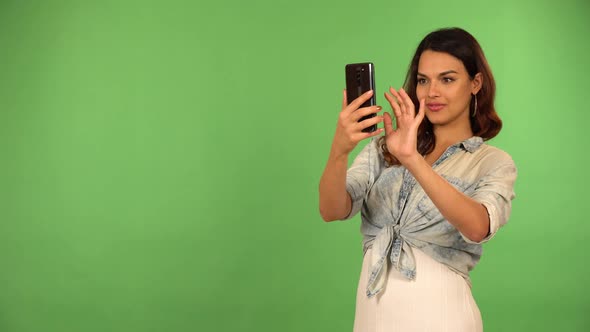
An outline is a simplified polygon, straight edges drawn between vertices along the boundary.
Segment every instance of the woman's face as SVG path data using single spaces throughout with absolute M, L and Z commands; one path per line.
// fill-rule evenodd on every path
M 469 117 L 469 107 L 472 95 L 478 92 L 481 87 L 481 73 L 477 74 L 474 79 L 471 79 L 461 61 L 448 53 L 438 52 L 428 50 L 423 52 L 420 58 L 418 66 L 417 82 L 416 93 L 419 100 L 425 99 L 425 114 L 429 121 L 435 126 L 470 126 Z

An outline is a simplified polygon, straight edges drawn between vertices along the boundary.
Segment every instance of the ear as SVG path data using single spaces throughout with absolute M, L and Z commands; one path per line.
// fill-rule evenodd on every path
M 481 73 L 477 73 L 474 77 L 472 81 L 472 94 L 475 95 L 479 92 L 482 87 L 483 81 L 483 76 Z

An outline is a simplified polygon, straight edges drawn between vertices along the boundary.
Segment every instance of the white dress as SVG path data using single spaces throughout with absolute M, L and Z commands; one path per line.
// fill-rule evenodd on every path
M 368 250 L 364 257 L 357 293 L 356 310 L 354 324 L 354 332 L 392 332 L 396 331 L 411 332 L 415 331 L 434 332 L 478 332 L 483 331 L 481 315 L 472 295 L 470 286 L 464 278 L 444 265 L 436 261 L 417 248 L 412 248 L 415 258 L 417 271 L 415 280 L 410 280 L 401 275 L 397 270 L 390 265 L 387 274 L 387 279 L 385 287 L 380 293 L 369 299 L 366 294 L 372 248 Z

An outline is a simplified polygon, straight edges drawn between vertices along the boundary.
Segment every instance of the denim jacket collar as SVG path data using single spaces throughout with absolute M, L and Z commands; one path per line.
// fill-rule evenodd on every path
M 457 144 L 459 145 L 467 151 L 471 153 L 472 153 L 478 149 L 483 143 L 483 139 L 478 136 L 474 136 L 470 138 L 463 141 Z

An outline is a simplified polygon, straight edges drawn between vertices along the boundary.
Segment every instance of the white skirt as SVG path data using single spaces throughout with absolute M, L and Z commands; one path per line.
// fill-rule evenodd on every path
M 413 248 L 416 264 L 416 280 L 409 280 L 400 274 L 395 268 L 389 267 L 387 282 L 383 290 L 373 298 L 368 299 L 366 293 L 371 253 L 371 248 L 365 254 L 357 292 L 356 308 L 354 324 L 354 332 L 389 332 L 398 331 L 409 332 L 413 331 L 444 332 L 478 332 L 483 331 L 481 315 L 478 307 L 472 295 L 470 287 L 464 278 L 443 264 L 436 261 L 419 249 Z

